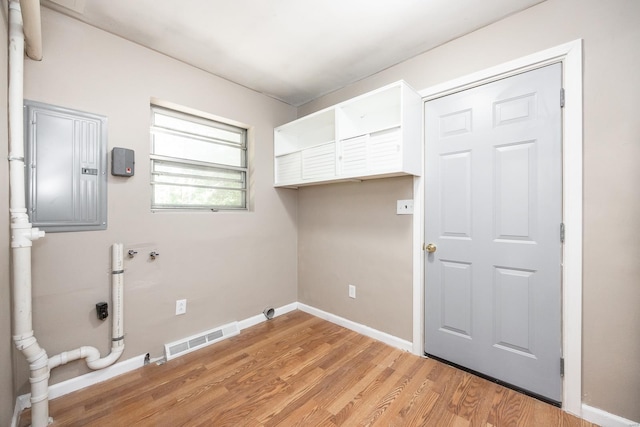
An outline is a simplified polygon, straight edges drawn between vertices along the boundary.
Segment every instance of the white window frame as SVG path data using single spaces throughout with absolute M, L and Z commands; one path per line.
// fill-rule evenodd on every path
M 151 195 L 151 211 L 174 210 L 184 210 L 195 211 L 199 210 L 220 211 L 228 210 L 241 211 L 248 211 L 248 196 L 249 190 L 248 181 L 248 130 L 243 127 L 217 120 L 183 112 L 172 108 L 151 104 L 150 113 L 150 173 Z M 156 163 L 170 163 L 213 171 L 227 171 L 240 172 L 242 176 L 242 187 L 201 186 L 206 188 L 226 190 L 226 189 L 242 191 L 242 203 L 237 205 L 221 205 L 169 204 L 160 204 L 155 201 L 155 191 L 153 186 L 157 184 L 156 177 L 160 175 L 155 172 L 154 165 Z M 176 135 L 181 137 L 224 145 L 236 148 L 237 144 L 229 143 L 211 138 L 161 126 L 155 124 L 154 116 L 156 112 L 178 119 L 210 127 L 239 133 L 241 137 L 241 144 L 237 147 L 240 151 L 241 157 L 241 167 L 217 162 L 213 159 L 206 159 L 194 160 L 156 154 L 154 144 L 154 136 L 159 133 Z M 175 184 L 193 188 L 199 187 L 199 185 Z

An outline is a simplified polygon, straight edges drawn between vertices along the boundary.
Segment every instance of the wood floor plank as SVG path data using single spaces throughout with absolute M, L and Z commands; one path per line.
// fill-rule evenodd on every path
M 254 410 L 251 416 L 263 425 L 269 422 L 288 407 L 294 407 L 293 403 L 297 401 L 307 392 L 312 388 L 314 384 L 322 378 L 325 374 L 324 370 L 317 367 L 313 370 L 308 372 L 298 379 L 290 383 L 290 389 L 271 400 L 270 404 Z
M 415 426 L 438 425 L 442 420 L 431 417 L 431 415 L 435 409 L 439 404 L 443 405 L 445 404 L 441 398 L 440 394 L 436 392 L 431 388 L 428 388 L 421 390 L 420 399 L 416 401 L 416 404 L 412 406 L 410 410 L 403 415 L 402 420 L 408 426 Z
M 247 329 L 237 336 L 162 364 L 151 364 L 113 379 L 50 401 L 50 413 L 54 420 L 53 426 L 137 426 L 145 427 L 210 426 L 257 427 L 280 426 L 375 426 L 500 427 L 504 426 L 589 427 L 593 425 L 544 403 L 436 361 L 418 357 L 300 311 L 294 311 Z M 30 411 L 25 410 L 17 426 L 24 427 L 30 425 Z
M 491 410 L 492 406 L 492 396 L 495 392 L 498 386 L 498 385 L 478 377 L 474 377 L 472 389 L 468 392 L 472 399 L 478 398 L 472 413 L 468 413 L 468 419 L 471 427 L 484 427 L 487 423 L 486 421 Z
M 394 402 L 398 401 L 403 392 L 407 387 L 410 382 L 410 379 L 404 375 L 397 374 L 397 380 L 390 390 L 383 385 L 381 386 L 378 394 L 371 397 L 369 408 L 369 414 L 365 416 L 361 422 L 361 425 L 368 426 L 374 426 L 384 415 L 388 413 Z
M 361 408 L 369 397 L 378 390 L 380 386 L 388 380 L 395 372 L 392 368 L 386 367 L 375 377 L 367 384 L 365 388 L 352 398 L 332 419 L 336 425 L 341 425 L 358 418 Z
M 378 422 L 382 425 L 388 426 L 401 425 L 407 425 L 404 418 L 410 411 L 415 403 L 415 398 L 419 396 L 418 391 L 425 387 L 428 387 L 427 382 L 431 382 L 425 378 L 433 367 L 430 363 L 418 363 L 418 370 L 410 370 L 405 372 L 401 371 L 407 383 L 398 398 L 393 400 L 385 412 L 379 417 Z M 420 362 L 424 361 L 421 359 L 416 359 Z
M 321 424 L 325 424 L 330 421 L 332 415 L 319 405 L 314 399 L 311 399 L 298 406 L 295 410 L 291 412 L 279 422 L 275 425 L 292 426 L 315 426 Z M 267 422 L 264 427 L 274 425 L 270 422 Z
M 450 409 L 452 399 L 459 385 L 466 374 L 466 373 L 447 366 L 446 369 L 440 369 L 434 385 L 434 391 L 440 395 L 438 404 L 430 414 L 426 417 L 427 423 L 432 423 L 441 422 L 442 419 L 447 421 L 442 423 L 448 425 L 451 421 L 453 413 Z
M 328 404 L 327 408 L 332 414 L 336 415 L 356 397 L 357 395 L 362 393 L 370 383 L 386 369 L 382 366 L 376 364 L 368 363 L 363 370 L 363 374 L 359 380 L 348 389 L 341 390 L 341 392 L 335 394 L 330 404 Z

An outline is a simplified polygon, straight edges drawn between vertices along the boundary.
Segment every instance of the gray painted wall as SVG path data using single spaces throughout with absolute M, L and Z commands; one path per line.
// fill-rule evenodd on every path
M 298 281 L 300 302 L 368 326 L 408 341 L 412 342 L 412 215 L 396 215 L 396 199 L 412 199 L 412 177 L 397 177 L 336 184 L 303 187 L 299 189 L 299 260 Z M 356 286 L 356 299 L 348 297 L 348 284 Z
M 136 149 L 137 175 L 130 179 L 109 177 L 109 230 L 102 232 L 51 234 L 37 243 L 34 252 L 35 332 L 50 355 L 82 345 L 95 345 L 106 355 L 110 325 L 95 322 L 92 305 L 109 297 L 109 245 L 116 240 L 143 250 L 158 249 L 162 255 L 155 265 L 143 257 L 127 263 L 126 299 L 127 358 L 147 352 L 160 356 L 163 343 L 219 324 L 259 313 L 266 304 L 277 306 L 298 300 L 403 338 L 411 340 L 411 221 L 395 215 L 394 200 L 412 197 L 411 179 L 399 178 L 289 190 L 272 189 L 272 128 L 294 118 L 295 109 L 43 8 L 45 61 L 26 63 L 26 97 L 109 116 L 109 145 Z M 584 38 L 584 261 L 583 402 L 632 420 L 640 421 L 640 365 L 639 309 L 640 245 L 640 201 L 637 194 L 640 123 L 631 104 L 640 92 L 640 25 L 640 1 L 550 0 L 299 108 L 300 116 L 402 78 L 418 90 L 579 38 Z M 148 180 L 148 105 L 151 96 L 252 125 L 254 151 L 254 211 L 238 214 L 150 214 Z M 10 366 L 8 212 L 0 213 L 0 298 L 0 338 L 8 345 L 0 346 L 0 366 Z M 13 358 L 16 388 L 7 368 L 0 373 L 0 424 L 11 419 L 15 393 L 27 392 L 27 370 L 21 354 Z M 55 370 L 52 383 L 87 372 L 81 361 Z M 0 98 L 6 98 L 6 16 L 1 44 Z M 0 164 L 0 200 L 8 201 L 7 161 Z M 185 317 L 172 316 L 176 298 L 188 298 L 189 310 Z M 347 300 L 347 281 L 358 285 L 358 299 Z M 0 106 L 0 132 L 6 136 L 6 105 Z M 380 244 L 399 256 L 387 259 L 375 250 Z M 344 240 L 344 231 L 360 239 L 354 243 Z M 361 255 L 349 270 L 346 261 L 356 259 L 356 250 Z M 2 145 L 0 156 L 6 158 L 6 144 Z M 398 281 L 390 281 L 385 266 Z
M 108 146 L 135 149 L 136 175 L 130 178 L 108 176 L 108 229 L 104 231 L 64 233 L 50 233 L 33 245 L 33 271 L 34 329 L 41 344 L 51 356 L 83 345 L 94 345 L 106 356 L 110 347 L 110 321 L 100 322 L 95 316 L 95 303 L 110 300 L 110 245 L 116 241 L 139 251 L 139 256 L 125 261 L 125 314 L 126 348 L 121 361 L 149 352 L 153 358 L 163 355 L 163 344 L 233 321 L 257 315 L 268 305 L 276 307 L 297 301 L 297 192 L 273 189 L 273 128 L 294 118 L 295 108 L 151 51 L 47 9 L 42 8 L 44 58 L 41 62 L 27 61 L 25 65 L 25 98 L 108 116 Z M 149 105 L 152 97 L 249 125 L 252 198 L 250 212 L 150 212 L 149 148 Z M 51 385 L 89 371 L 82 360 L 52 370 Z M 28 393 L 28 369 L 23 357 L 16 354 L 18 394 Z M 175 300 L 187 298 L 187 315 L 175 316 Z M 150 261 L 148 254 L 153 249 L 162 255 L 155 261 Z
M 581 38 L 584 42 L 584 160 L 583 403 L 635 421 L 640 421 L 640 358 L 640 335 L 637 331 L 640 320 L 638 279 L 640 275 L 640 202 L 637 185 L 640 180 L 640 169 L 637 164 L 640 153 L 640 124 L 633 104 L 640 93 L 640 24 L 640 3 L 636 0 L 549 0 L 398 65 L 299 108 L 299 117 L 402 78 L 418 90 Z M 315 265 L 331 265 L 354 256 L 335 238 L 332 252 L 309 249 L 300 258 L 300 300 L 317 301 L 318 306 L 342 306 L 325 289 L 334 285 L 314 281 L 314 273 L 303 268 L 312 258 Z M 401 330 L 400 337 L 411 333 L 404 314 L 413 310 L 408 302 L 395 300 L 396 288 L 384 283 L 382 277 L 369 286 L 389 290 L 377 294 L 376 298 L 352 302 L 353 316 L 341 315 L 368 325 L 380 324 L 376 310 L 363 317 L 363 304 L 371 304 L 376 307 L 394 303 L 388 310 L 399 314 L 386 318 L 386 330 Z M 329 224 L 309 209 L 301 205 L 319 190 L 305 188 L 300 191 L 300 247 L 306 245 L 305 236 L 318 225 L 323 225 L 325 236 L 337 236 L 343 225 L 338 221 Z M 371 192 L 382 191 L 374 185 L 337 190 L 338 198 L 324 197 L 324 211 L 338 210 L 338 204 L 353 197 L 373 200 Z M 355 215 L 365 216 L 388 208 L 389 201 L 380 195 L 377 202 L 365 204 Z M 411 224 L 407 222 L 398 232 L 406 237 L 404 243 L 397 242 L 398 247 L 409 247 Z M 410 180 L 389 199 L 412 192 Z M 396 220 L 392 214 L 377 226 L 384 231 Z M 388 236 L 380 230 L 377 240 L 382 244 Z M 346 291 L 338 293 L 341 299 Z

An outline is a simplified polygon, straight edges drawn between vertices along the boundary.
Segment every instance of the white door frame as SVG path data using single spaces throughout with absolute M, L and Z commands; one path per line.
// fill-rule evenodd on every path
M 424 89 L 419 92 L 425 101 L 463 90 L 546 65 L 559 62 L 563 63 L 563 86 L 565 90 L 565 106 L 563 110 L 563 190 L 563 220 L 565 224 L 565 243 L 563 248 L 562 293 L 562 353 L 565 360 L 563 386 L 563 410 L 581 417 L 582 325 L 582 203 L 583 145 L 582 122 L 583 113 L 582 96 L 582 38 L 574 41 L 561 45 Z M 424 177 L 414 177 L 413 256 L 413 354 L 424 355 L 424 255 L 422 247 L 424 240 Z M 424 154 L 422 159 L 424 171 Z

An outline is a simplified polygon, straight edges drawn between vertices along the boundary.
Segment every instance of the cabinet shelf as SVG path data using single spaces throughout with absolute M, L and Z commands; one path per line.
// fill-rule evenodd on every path
M 274 152 L 275 156 L 292 153 L 334 141 L 335 139 L 335 115 L 333 111 L 329 110 L 323 110 L 300 119 L 281 126 L 275 129 L 274 138 L 277 142 L 274 146 Z
M 357 179 L 367 179 L 403 175 L 421 175 L 421 97 L 402 80 L 286 124 L 274 129 L 275 187 L 291 187 Z

